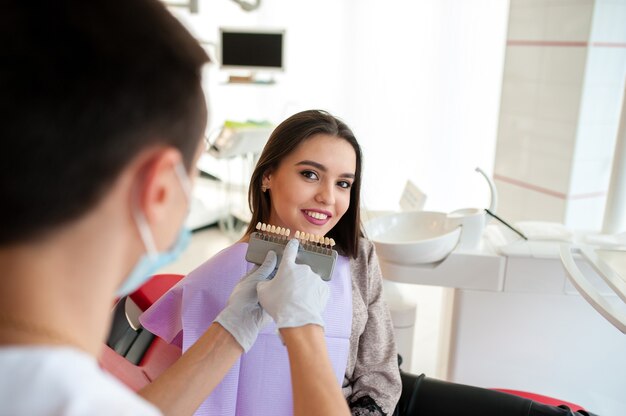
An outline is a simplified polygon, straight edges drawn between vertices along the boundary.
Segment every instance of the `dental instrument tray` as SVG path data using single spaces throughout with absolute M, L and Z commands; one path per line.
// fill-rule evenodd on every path
M 332 238 L 296 231 L 294 237 L 300 241 L 300 244 L 296 258 L 296 263 L 309 265 L 314 273 L 319 275 L 325 281 L 331 280 L 338 253 L 333 249 L 335 242 Z M 245 260 L 256 264 L 261 265 L 265 259 L 268 251 L 273 250 L 277 256 L 277 268 L 280 263 L 285 246 L 289 240 L 290 230 L 284 228 L 258 223 L 256 227 L 257 231 L 251 234 Z

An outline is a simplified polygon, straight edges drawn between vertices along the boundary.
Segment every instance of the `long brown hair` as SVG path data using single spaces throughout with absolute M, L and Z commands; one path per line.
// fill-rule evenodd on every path
M 252 219 L 245 234 L 254 233 L 257 222 L 268 223 L 271 211 L 271 201 L 269 193 L 262 192 L 261 188 L 264 174 L 274 171 L 286 156 L 290 154 L 300 143 L 317 134 L 328 134 L 345 140 L 353 147 L 356 157 L 356 167 L 355 176 L 350 193 L 350 203 L 347 211 L 327 235 L 336 241 L 338 247 L 345 255 L 355 258 L 358 252 L 359 239 L 362 235 L 360 215 L 360 198 L 362 155 L 360 147 L 353 133 L 345 123 L 327 112 L 322 110 L 308 110 L 293 115 L 284 121 L 273 131 L 260 156 L 251 178 L 248 193 L 249 204 L 252 214 Z

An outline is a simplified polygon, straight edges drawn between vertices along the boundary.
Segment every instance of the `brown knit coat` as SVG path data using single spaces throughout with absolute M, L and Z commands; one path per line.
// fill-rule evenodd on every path
M 356 259 L 350 259 L 350 267 L 352 279 L 352 297 L 353 301 L 352 326 L 350 341 L 350 351 L 343 386 L 344 397 L 351 403 L 364 396 L 370 396 L 386 415 L 392 415 L 402 389 L 397 359 L 397 352 L 390 313 L 383 297 L 382 277 L 374 246 L 368 239 L 360 238 L 359 253 Z

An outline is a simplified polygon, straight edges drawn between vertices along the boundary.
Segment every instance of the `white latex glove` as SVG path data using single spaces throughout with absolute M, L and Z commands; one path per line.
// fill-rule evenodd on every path
M 295 263 L 299 245 L 298 240 L 292 239 L 286 246 L 277 273 L 272 280 L 260 282 L 257 287 L 259 302 L 263 308 L 274 320 L 278 328 L 289 327 L 297 327 L 309 324 L 325 325 L 321 315 L 325 308 L 329 297 L 329 289 L 327 283 L 311 270 L 310 266 Z
M 216 318 L 214 322 L 218 323 L 226 329 L 233 336 L 246 352 L 251 348 L 255 341 L 259 332 L 270 320 L 269 316 L 265 313 L 259 304 L 257 293 L 257 284 L 261 281 L 266 280 L 275 269 L 277 258 L 275 252 L 269 251 L 262 265 L 252 271 L 241 279 L 234 288 L 225 307 Z

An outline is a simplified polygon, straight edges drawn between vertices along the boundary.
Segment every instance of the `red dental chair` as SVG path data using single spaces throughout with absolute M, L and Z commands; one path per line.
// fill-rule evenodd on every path
M 100 366 L 135 391 L 139 390 L 157 377 L 181 356 L 181 349 L 160 339 L 138 325 L 135 317 L 130 317 L 128 311 L 134 309 L 137 314 L 143 312 L 185 276 L 173 274 L 161 274 L 155 276 L 134 293 L 119 300 L 114 308 L 111 332 L 102 352 L 99 362 Z M 418 414 L 419 405 L 417 392 L 421 389 L 427 389 L 439 383 L 448 385 L 452 388 L 449 392 L 460 399 L 473 389 L 478 392 L 486 390 L 465 386 L 460 386 L 458 393 L 452 391 L 458 385 L 432 380 L 424 384 L 425 375 L 419 376 L 401 371 L 402 385 L 402 394 L 394 415 L 405 416 Z M 503 389 L 491 389 L 498 392 L 505 393 L 552 406 L 567 406 L 573 411 L 583 410 L 581 406 L 538 394 L 520 391 Z M 463 414 L 475 414 L 470 409 Z M 436 389 L 433 394 L 437 394 Z
M 182 279 L 184 275 L 168 274 L 154 275 L 150 281 L 145 284 L 134 293 L 119 300 L 114 308 L 113 315 L 112 329 L 107 342 L 104 346 L 99 361 L 100 366 L 132 389 L 136 391 L 148 384 L 158 376 L 181 356 L 181 350 L 176 346 L 170 344 L 140 327 L 131 323 L 127 314 L 127 309 L 137 308 L 140 313 L 144 311 L 173 286 Z

